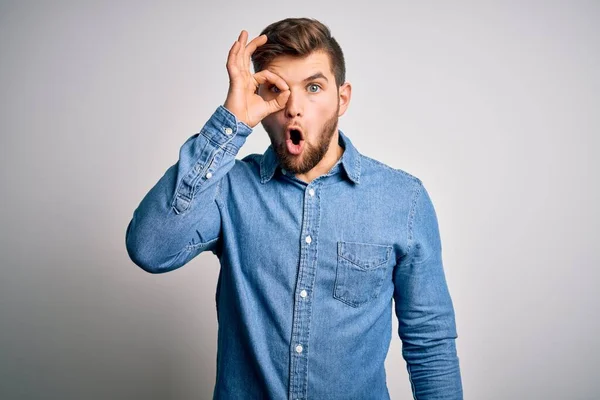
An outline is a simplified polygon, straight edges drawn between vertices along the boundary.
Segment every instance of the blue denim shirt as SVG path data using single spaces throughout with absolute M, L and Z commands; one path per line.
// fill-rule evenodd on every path
M 420 179 L 360 154 L 345 134 L 339 131 L 339 143 L 344 149 L 343 156 L 329 172 L 308 183 L 281 169 L 271 145 L 263 155 L 251 154 L 238 161 L 236 155 L 252 130 L 220 105 L 200 132 L 190 137 L 181 147 L 178 162 L 170 167 L 139 204 L 126 231 L 126 247 L 133 262 L 150 273 L 162 273 L 181 267 L 203 251 L 211 251 L 218 256 L 221 265 L 216 291 L 218 334 L 215 399 L 389 399 L 384 364 L 390 343 L 392 307 L 399 321 L 399 334 L 415 399 L 462 399 L 462 388 L 455 342 L 457 336 L 453 306 L 443 271 L 437 218 L 430 198 Z

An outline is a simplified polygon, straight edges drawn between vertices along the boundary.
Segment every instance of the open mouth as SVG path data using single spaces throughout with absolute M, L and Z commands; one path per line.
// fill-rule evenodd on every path
M 298 128 L 292 127 L 293 128 L 288 128 L 286 136 L 286 146 L 289 153 L 294 155 L 298 155 L 302 152 L 304 143 L 304 139 L 302 131 Z
M 300 131 L 296 129 L 292 129 L 291 131 L 290 129 L 290 138 L 292 141 L 294 145 L 298 145 L 302 139 L 302 135 Z

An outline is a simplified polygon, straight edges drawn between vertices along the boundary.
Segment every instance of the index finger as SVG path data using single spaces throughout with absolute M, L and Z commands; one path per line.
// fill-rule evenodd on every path
M 259 85 L 269 82 L 273 84 L 278 87 L 281 91 L 289 90 L 289 87 L 283 78 L 268 70 L 262 70 L 254 75 L 255 82 Z

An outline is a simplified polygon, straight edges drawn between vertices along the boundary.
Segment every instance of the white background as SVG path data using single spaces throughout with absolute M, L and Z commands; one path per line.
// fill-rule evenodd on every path
M 215 288 L 219 265 L 212 253 L 202 254 L 182 268 L 164 275 L 149 275 L 130 262 L 125 249 L 125 229 L 141 198 L 177 159 L 179 149 L 225 99 L 228 82 L 225 65 L 228 50 L 242 28 L 254 37 L 269 23 L 286 17 L 313 16 L 328 25 L 344 50 L 354 99 L 339 125 L 361 152 L 423 179 L 438 212 L 446 273 L 457 315 L 458 347 L 466 399 L 594 399 L 600 397 L 599 352 L 599 245 L 600 5 L 595 1 L 443 1 L 283 2 L 16 1 L 0 1 L 0 191 L 0 399 L 210 399 L 215 377 L 216 341 Z M 386 363 L 391 398 L 412 398 L 394 318 L 394 337 Z M 270 142 L 258 126 L 238 156 L 264 151 Z

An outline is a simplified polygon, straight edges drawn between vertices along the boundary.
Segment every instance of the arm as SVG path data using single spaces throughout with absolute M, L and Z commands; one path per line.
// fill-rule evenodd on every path
M 221 217 L 218 205 L 224 177 L 235 163 L 235 157 L 253 128 L 266 116 L 283 108 L 290 94 L 288 85 L 278 76 L 266 70 L 251 75 L 249 68 L 250 57 L 257 47 L 268 42 L 264 34 L 246 44 L 249 35 L 243 30 L 229 51 L 226 65 L 230 81 L 228 93 L 224 107 L 219 107 L 199 133 L 189 138 L 180 149 L 178 162 L 169 168 L 158 182 L 143 199 L 135 211 L 126 231 L 126 248 L 132 261 L 146 271 L 153 273 L 167 272 L 180 267 L 188 262 L 202 251 L 210 250 L 218 255 L 221 232 Z M 258 85 L 267 83 L 276 85 L 282 91 L 276 98 L 266 101 L 257 93 Z
M 406 361 L 414 397 L 417 400 L 435 399 L 456 400 L 463 398 L 460 370 L 455 343 L 457 336 L 453 306 L 444 275 L 437 218 L 431 199 L 422 184 L 418 182 L 413 196 L 413 200 L 408 220 L 408 252 L 394 271 L 394 290 L 395 310 L 399 323 L 399 335 L 403 344 L 403 356 Z
M 199 133 L 191 137 L 181 146 L 177 163 L 169 168 L 162 177 L 143 199 L 135 211 L 126 231 L 126 248 L 132 261 L 146 271 L 153 273 L 167 272 L 182 266 L 203 251 L 210 250 L 216 253 L 221 223 L 217 201 L 223 178 L 234 165 L 236 155 L 252 130 L 245 123 L 237 121 L 234 115 L 225 108 L 220 106 Z

